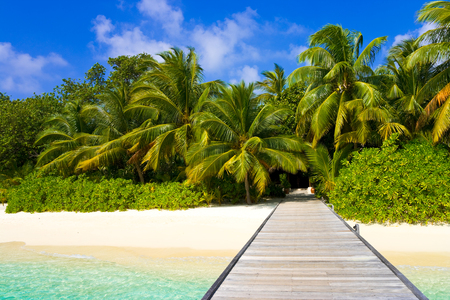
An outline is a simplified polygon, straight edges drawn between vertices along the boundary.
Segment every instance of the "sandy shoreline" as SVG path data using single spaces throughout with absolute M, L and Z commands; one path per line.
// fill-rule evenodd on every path
M 450 267 L 450 225 L 430 225 L 426 226 L 406 224 L 393 224 L 388 226 L 384 225 L 376 224 L 367 225 L 359 223 L 361 236 L 369 242 L 373 246 L 394 265 L 431 266 Z M 349 225 L 354 226 L 355 221 L 346 221 Z
M 191 209 L 183 211 L 161 211 L 155 210 L 141 211 L 78 213 L 71 212 L 49 213 L 28 213 L 8 214 L 4 212 L 5 206 L 0 206 L 0 243 L 10 243 L 2 248 L 14 251 L 19 249 L 49 254 L 56 253 L 66 255 L 82 255 L 120 263 L 127 263 L 138 257 L 162 258 L 195 256 L 232 257 L 239 251 L 277 204 L 275 200 L 252 206 L 241 205 Z M 402 224 L 396 224 L 389 226 L 360 224 L 361 235 L 394 265 L 431 266 L 450 267 L 450 225 L 437 226 L 433 225 L 426 226 Z M 353 226 L 354 222 L 347 222 Z
M 73 212 L 43 213 L 29 213 L 5 214 L 5 206 L 0 206 L 0 243 L 6 243 L 17 242 L 9 245 L 8 249 L 26 249 L 49 254 L 54 253 L 69 255 L 77 255 L 92 256 L 99 259 L 117 262 L 124 259 L 128 256 L 135 256 L 159 258 L 172 257 L 201 256 L 214 256 L 231 257 L 235 256 L 277 204 L 276 199 L 252 206 L 241 205 L 198 208 L 180 211 L 160 211 L 156 210 L 140 211 L 77 213 Z

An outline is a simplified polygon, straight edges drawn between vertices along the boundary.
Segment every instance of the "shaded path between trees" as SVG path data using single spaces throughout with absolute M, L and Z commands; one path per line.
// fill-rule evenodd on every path
M 342 219 L 319 200 L 313 197 L 299 194 L 291 194 L 278 205 L 205 295 L 202 299 L 352 299 L 427 299 L 415 286 Z

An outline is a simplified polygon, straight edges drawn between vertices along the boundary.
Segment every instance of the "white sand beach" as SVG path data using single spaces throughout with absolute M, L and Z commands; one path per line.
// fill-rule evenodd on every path
M 5 213 L 6 206 L 0 205 L 0 243 L 20 242 L 11 245 L 15 247 L 23 246 L 27 249 L 70 255 L 85 255 L 107 260 L 117 261 L 126 256 L 170 257 L 197 256 L 223 256 L 234 257 L 237 253 L 250 238 L 276 205 L 278 201 L 267 201 L 253 206 L 241 205 L 227 205 L 174 211 L 158 210 L 137 211 L 131 210 L 120 212 L 100 212 L 86 213 L 64 212 L 25 213 L 9 214 Z
M 368 225 L 359 223 L 361 236 L 369 242 L 373 246 L 394 265 L 432 266 L 450 267 L 450 225 L 426 225 L 428 226 L 405 224 L 396 224 L 386 225 L 374 224 Z M 357 223 L 353 221 L 346 221 L 349 225 L 353 226 Z
M 230 206 L 228 205 L 179 211 L 160 211 L 156 210 L 140 211 L 77 213 L 73 212 L 43 213 L 29 213 L 5 214 L 5 206 L 0 205 L 0 243 L 16 242 L 12 246 L 50 253 L 87 255 L 102 259 L 117 261 L 117 257 L 134 256 L 165 257 L 200 256 L 222 256 L 233 257 L 243 246 L 273 209 L 277 202 L 273 200 L 251 206 L 243 205 Z M 402 224 L 396 224 L 389 226 L 360 224 L 361 235 L 383 255 L 395 265 L 435 266 L 450 267 L 450 225 L 430 225 L 426 226 Z M 352 227 L 355 222 L 348 222 Z

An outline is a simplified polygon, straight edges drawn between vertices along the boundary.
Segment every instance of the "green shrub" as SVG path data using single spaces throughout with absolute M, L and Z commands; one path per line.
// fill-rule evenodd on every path
M 31 212 L 58 211 L 76 211 L 83 212 L 124 210 L 129 209 L 167 209 L 171 210 L 178 209 L 185 209 L 204 205 L 204 199 L 200 190 L 194 186 L 171 182 L 160 184 L 135 185 L 132 180 L 120 179 L 104 179 L 97 183 L 88 179 L 84 174 L 78 177 L 74 176 L 66 178 L 52 176 L 40 177 L 30 176 L 23 181 L 21 185 L 9 191 L 7 195 L 8 205 L 6 212 L 15 213 L 20 211 Z
M 219 190 L 222 196 L 228 199 L 233 203 L 236 203 L 245 198 L 246 193 L 244 183 L 237 183 L 233 177 L 228 174 L 224 174 L 222 178 L 215 177 L 211 178 L 209 182 L 206 183 L 206 191 L 213 193 L 217 189 Z
M 435 222 L 450 222 L 450 159 L 448 151 L 441 146 L 433 147 L 430 143 L 423 141 L 412 141 L 400 147 L 397 143 L 397 136 L 393 134 L 393 137 L 385 142 L 381 149 L 373 148 L 367 148 L 359 153 L 355 153 L 351 162 L 346 161 L 336 181 L 336 186 L 330 194 L 330 202 L 334 204 L 335 209 L 343 218 L 359 220 L 364 223 L 377 222 L 381 223 L 390 222 L 422 223 Z
M 166 182 L 161 184 L 151 183 L 152 184 L 141 185 L 138 193 L 136 193 L 136 201 L 132 204 L 131 208 L 141 210 L 152 208 L 174 210 L 191 208 L 201 206 L 205 206 L 205 200 L 202 191 L 197 187 L 193 185 L 189 185 L 176 182 Z
M 278 184 L 271 182 L 266 188 L 265 192 L 264 192 L 263 196 L 273 197 L 282 198 L 286 197 L 286 195 L 282 186 Z

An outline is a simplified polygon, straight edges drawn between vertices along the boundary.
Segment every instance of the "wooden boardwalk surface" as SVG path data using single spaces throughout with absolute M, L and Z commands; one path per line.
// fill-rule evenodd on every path
M 400 273 L 382 257 L 378 256 L 344 222 L 320 201 L 308 196 L 291 195 L 278 206 L 254 239 L 249 241 L 248 248 L 245 247 L 234 261 L 208 292 L 203 299 L 357 299 L 427 299 Z

